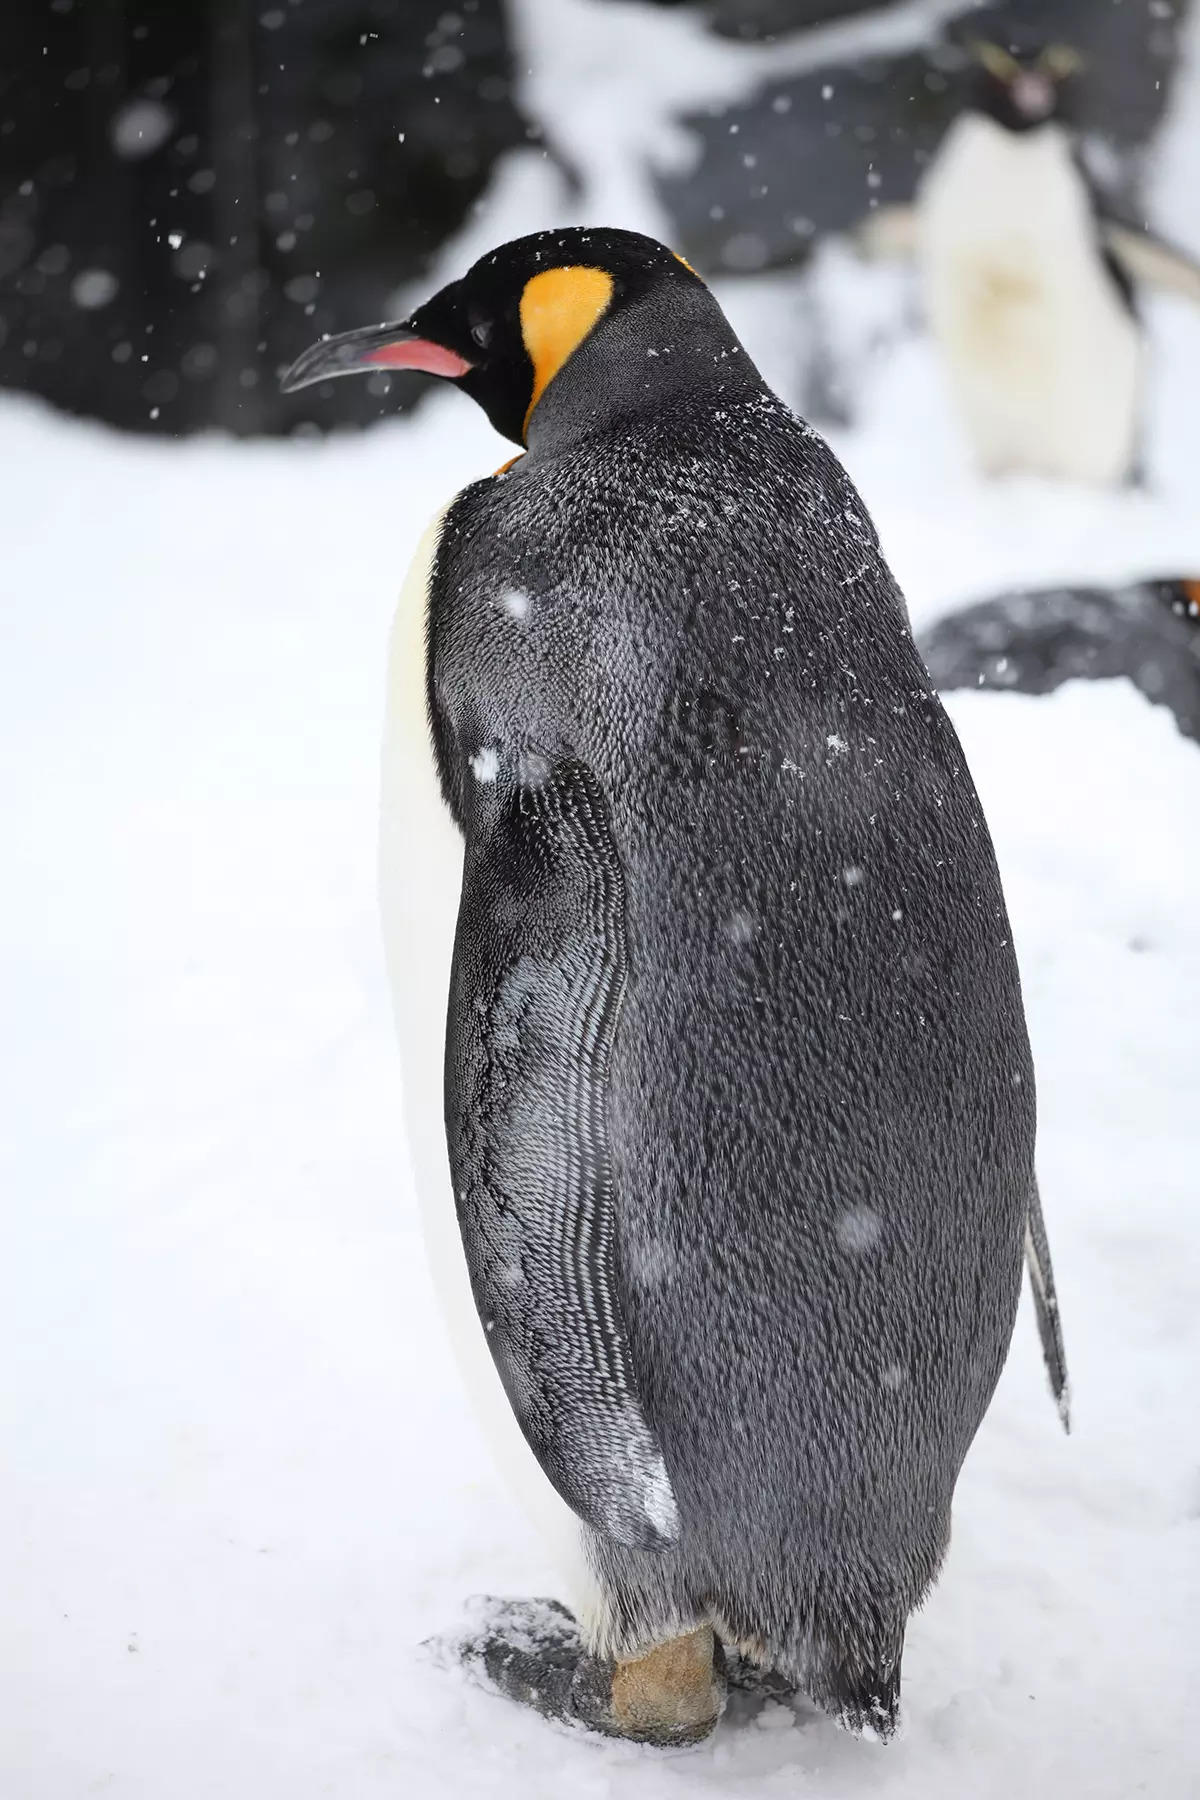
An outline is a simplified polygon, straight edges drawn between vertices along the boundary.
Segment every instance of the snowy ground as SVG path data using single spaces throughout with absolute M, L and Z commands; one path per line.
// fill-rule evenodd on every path
M 1200 1790 L 1200 1750 L 1191 1718 L 1200 1594 L 1200 1450 L 1195 1397 L 1200 1356 L 1200 1107 L 1200 751 L 1127 688 L 1071 687 L 1050 701 L 966 694 L 952 706 L 988 810 L 1014 914 L 1040 1080 L 1042 1181 L 1072 1361 L 1076 1431 L 1064 1440 L 1044 1389 L 1027 1305 L 999 1393 L 965 1470 L 945 1577 L 908 1634 L 905 1740 L 887 1752 L 848 1740 L 812 1713 L 776 1710 L 677 1757 L 595 1746 L 556 1733 L 421 1659 L 420 1640 L 456 1621 L 471 1592 L 546 1592 L 553 1572 L 493 1473 L 453 1376 L 423 1266 L 398 1119 L 396 1070 L 374 908 L 375 776 L 386 624 L 409 550 L 433 507 L 504 453 L 469 403 L 447 394 L 412 423 L 317 446 L 141 445 L 7 399 L 1 407 L 0 802 L 8 865 L 0 911 L 0 986 L 6 998 L 0 1183 L 12 1218 L 0 1289 L 5 1378 L 0 1790 L 6 1799 L 252 1800 L 754 1797 L 1182 1800 Z M 912 341 L 879 361 L 860 430 L 839 446 L 861 483 L 918 618 L 1009 582 L 1200 569 L 1200 323 L 1164 306 L 1152 318 L 1159 351 L 1148 495 L 1099 498 L 1025 484 L 985 490 L 965 472 L 924 348 Z M 730 285 L 725 294 L 753 349 L 784 372 L 791 347 L 780 297 Z

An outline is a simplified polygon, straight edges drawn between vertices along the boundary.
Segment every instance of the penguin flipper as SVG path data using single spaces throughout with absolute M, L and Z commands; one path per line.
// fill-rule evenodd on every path
M 1137 283 L 1180 295 L 1200 305 L 1200 263 L 1186 253 L 1148 232 L 1113 221 L 1105 221 L 1104 236 L 1108 249 L 1129 278 Z
M 854 246 L 864 259 L 871 262 L 910 260 L 915 256 L 917 248 L 917 209 L 911 205 L 893 204 L 873 209 L 856 228 L 853 235 Z
M 602 790 L 586 765 L 525 750 L 516 770 L 481 768 L 464 810 L 466 849 L 447 1031 L 446 1124 L 456 1202 L 476 1304 L 517 1421 L 552 1484 L 576 1514 L 601 1534 L 632 1547 L 662 1551 L 678 1537 L 678 1515 L 670 1478 L 636 1390 L 614 1274 L 614 1211 L 606 1107 L 610 1050 L 625 981 L 624 878 Z
M 1036 1178 L 1031 1187 L 1026 1227 L 1025 1252 L 1043 1357 L 1052 1394 L 1065 1432 L 1070 1430 L 1070 1395 L 1064 1344 L 1052 1263 Z

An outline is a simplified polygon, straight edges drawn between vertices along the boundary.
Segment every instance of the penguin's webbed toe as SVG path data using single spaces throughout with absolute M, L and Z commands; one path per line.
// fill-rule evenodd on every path
M 792 1704 L 804 1696 L 802 1688 L 779 1670 L 761 1665 L 727 1644 L 724 1648 L 724 1664 L 727 1683 L 731 1690 L 744 1694 L 757 1701 L 774 1701 L 783 1704 Z
M 551 1598 L 507 1599 L 484 1596 L 470 1602 L 471 1624 L 462 1634 L 433 1641 L 431 1645 L 442 1662 L 459 1665 L 479 1685 L 537 1711 L 546 1717 L 567 1722 L 571 1717 L 572 1686 L 583 1652 L 576 1621 L 567 1608 Z

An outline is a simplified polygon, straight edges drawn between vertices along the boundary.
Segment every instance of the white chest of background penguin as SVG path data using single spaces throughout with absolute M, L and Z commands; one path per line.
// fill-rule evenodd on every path
M 1033 1175 L 1034 1093 L 1017 972 L 990 842 L 958 744 L 914 650 L 905 609 L 855 491 L 824 443 L 769 393 L 701 280 L 659 244 L 627 232 L 568 230 L 506 244 L 402 324 L 315 345 L 287 377 L 290 385 L 377 366 L 430 368 L 468 391 L 527 455 L 456 497 L 431 533 L 401 603 L 392 656 L 383 798 L 383 900 L 417 1182 L 465 1370 L 511 1471 L 574 1562 L 579 1625 L 550 1603 L 506 1604 L 462 1649 L 466 1661 L 511 1696 L 610 1733 L 678 1744 L 710 1731 L 723 1701 L 723 1642 L 788 1677 L 849 1727 L 889 1735 L 895 1723 L 904 1625 L 941 1564 L 957 1473 L 1003 1366 L 1032 1220 L 1037 1298 L 1059 1387 L 1062 1361 Z
M 1119 483 L 1131 473 L 1138 449 L 1143 340 L 1128 286 L 1106 255 L 1092 193 L 1067 132 L 1056 120 L 1060 84 L 1076 67 L 1069 51 L 1052 49 L 1026 64 L 996 45 L 979 45 L 982 65 L 973 104 L 953 124 L 919 190 L 916 212 L 918 254 L 931 330 L 940 344 L 957 405 L 982 466 L 989 473 L 1024 471 L 1096 483 Z
M 1122 483 L 1137 470 L 1145 363 L 1143 334 L 1135 303 L 1135 284 L 1144 282 L 1200 300 L 1200 271 L 1188 257 L 1143 231 L 1107 218 L 1060 113 L 1064 86 L 1080 71 L 1080 58 L 1067 46 L 1025 53 L 978 41 L 971 48 L 980 67 L 970 101 L 946 135 L 910 209 L 885 207 L 865 228 L 866 247 L 880 250 L 910 248 L 917 259 L 931 331 L 941 351 L 951 391 L 980 466 L 990 474 L 1025 472 L 1100 484 Z

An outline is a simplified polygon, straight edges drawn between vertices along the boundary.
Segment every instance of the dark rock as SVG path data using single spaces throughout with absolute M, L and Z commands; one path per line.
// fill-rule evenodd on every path
M 932 680 L 940 691 L 975 688 L 1045 694 L 1074 679 L 1129 679 L 1150 701 L 1169 707 L 1182 734 L 1200 741 L 1200 581 L 1150 580 L 1116 589 L 1067 588 L 1020 592 L 972 605 L 939 620 L 918 642 Z
M 759 41 L 785 35 L 800 29 L 825 24 L 866 12 L 879 10 L 879 0 L 713 0 L 706 12 L 712 30 L 722 35 L 746 41 Z
M 497 156 L 529 135 L 512 97 L 512 62 L 500 0 L 309 0 L 303 6 L 218 0 L 206 7 L 167 7 L 140 0 L 50 0 L 49 5 L 0 7 L 0 194 L 0 386 L 32 389 L 65 408 L 131 428 L 176 433 L 212 423 L 241 433 L 293 429 L 305 421 L 361 423 L 411 401 L 414 383 L 384 401 L 385 381 L 337 384 L 289 402 L 278 395 L 276 373 L 319 333 L 382 316 L 397 285 L 417 277 L 481 194 Z

